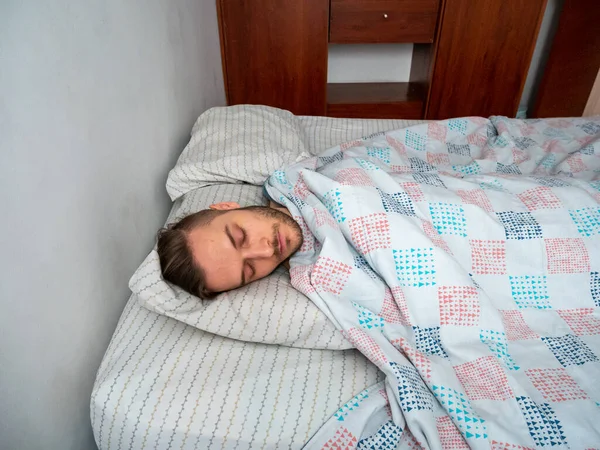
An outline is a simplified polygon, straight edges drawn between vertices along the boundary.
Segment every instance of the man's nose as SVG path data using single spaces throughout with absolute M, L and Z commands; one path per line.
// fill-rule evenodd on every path
M 253 243 L 244 250 L 243 257 L 246 259 L 255 259 L 268 258 L 272 257 L 274 253 L 274 249 L 272 245 L 267 238 L 260 241 Z

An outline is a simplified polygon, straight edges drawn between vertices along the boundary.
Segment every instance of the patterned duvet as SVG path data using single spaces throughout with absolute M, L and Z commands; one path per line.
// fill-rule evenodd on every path
M 354 140 L 273 174 L 265 185 L 270 195 L 288 207 L 304 229 L 305 244 L 292 259 L 292 284 L 313 300 L 344 333 L 346 337 L 385 374 L 385 380 L 370 387 L 342 406 L 310 441 L 307 448 L 533 448 L 597 448 L 600 443 L 600 235 L 600 120 L 583 119 L 524 121 L 497 117 L 460 119 L 424 124 Z

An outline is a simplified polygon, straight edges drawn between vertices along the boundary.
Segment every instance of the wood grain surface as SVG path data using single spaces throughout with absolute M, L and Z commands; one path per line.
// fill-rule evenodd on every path
M 600 67 L 600 0 L 566 0 L 562 10 L 557 31 L 554 38 L 549 58 L 545 69 L 531 117 L 565 117 L 582 116 Z
M 218 0 L 218 11 L 227 98 L 229 105 L 242 104 L 261 104 L 286 109 L 298 115 L 325 115 L 326 107 L 327 62 L 328 40 L 329 0 Z
M 418 83 L 398 82 L 400 83 L 328 83 L 328 96 L 327 115 L 331 117 L 366 118 L 391 118 L 418 119 L 422 118 L 424 105 L 423 99 L 424 95 L 422 85 Z
M 331 0 L 330 43 L 432 43 L 434 36 L 439 4 L 439 0 Z
M 481 116 L 500 115 L 515 116 L 517 111 L 547 0 L 446 0 L 433 75 L 427 119 L 444 119 L 452 117 L 477 115 Z

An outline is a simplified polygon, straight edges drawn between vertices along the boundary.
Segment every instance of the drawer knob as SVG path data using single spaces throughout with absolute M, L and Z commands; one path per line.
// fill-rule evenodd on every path
M 384 13 L 383 16 L 384 19 L 387 19 L 388 18 L 388 14 L 386 13 Z

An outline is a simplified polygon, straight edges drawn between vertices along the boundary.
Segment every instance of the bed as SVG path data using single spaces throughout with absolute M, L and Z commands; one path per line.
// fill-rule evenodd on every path
M 176 319 L 185 307 L 179 304 L 168 312 L 143 301 L 135 293 L 130 297 L 99 369 L 91 400 L 91 421 L 99 449 L 192 449 L 301 448 L 340 407 L 366 388 L 382 380 L 381 372 L 323 321 L 314 307 L 291 296 L 281 287 L 288 276 L 279 270 L 277 283 L 267 280 L 255 291 L 247 291 L 238 303 L 213 302 L 210 319 L 201 324 L 198 311 L 188 312 L 183 321 Z M 192 135 L 204 132 L 203 141 L 222 142 L 228 131 L 238 126 L 238 141 L 228 143 L 241 148 L 241 159 L 228 163 L 243 165 L 252 140 L 268 139 L 275 132 L 273 127 L 291 127 L 305 152 L 316 154 L 334 145 L 380 131 L 400 128 L 420 122 L 396 120 L 370 120 L 297 117 L 271 108 L 239 106 L 213 109 L 196 123 Z M 195 180 L 184 158 L 179 160 L 179 170 L 183 175 L 177 184 L 167 186 L 175 200 L 168 222 L 197 207 L 220 200 L 234 200 L 246 205 L 261 201 L 261 188 L 251 183 L 265 174 L 248 174 L 245 184 L 223 175 L 205 186 Z M 231 149 L 215 145 L 214 149 L 217 166 Z M 260 328 L 261 323 L 278 324 L 275 328 Z M 251 311 L 243 308 L 250 303 L 257 306 Z M 314 339 L 327 342 L 321 346 Z
M 267 278 L 203 302 L 162 280 L 157 252 L 153 249 L 130 280 L 131 296 L 101 365 L 92 395 L 91 415 L 98 448 L 388 448 L 392 449 L 533 448 L 594 448 L 600 440 L 600 391 L 596 380 L 600 369 L 600 181 L 600 118 L 531 120 L 474 117 L 427 123 L 296 117 L 285 111 L 256 105 L 211 109 L 197 120 L 188 145 L 167 178 L 166 189 L 174 202 L 167 224 L 220 200 L 236 201 L 243 205 L 264 204 L 264 192 L 286 206 L 302 230 L 305 240 L 292 260 L 291 276 L 281 268 Z

